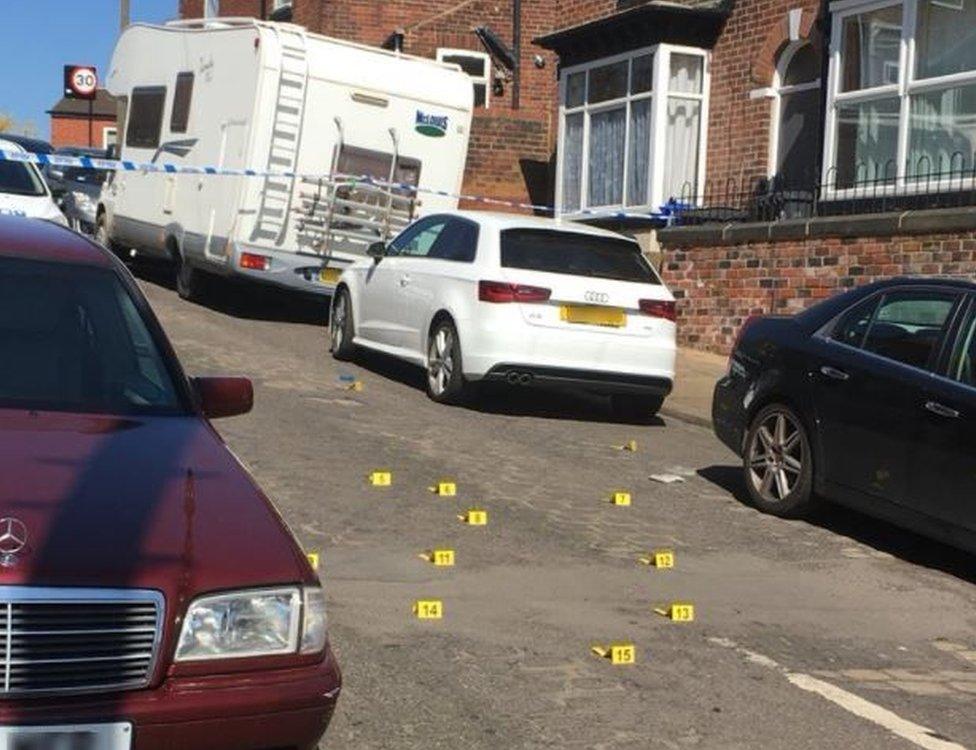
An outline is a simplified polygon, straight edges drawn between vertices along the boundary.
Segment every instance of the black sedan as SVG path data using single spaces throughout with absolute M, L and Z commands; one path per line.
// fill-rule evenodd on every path
M 761 510 L 785 517 L 802 516 L 821 499 L 833 500 L 976 553 L 976 284 L 955 280 L 902 278 L 876 283 L 839 295 L 792 317 L 763 316 L 745 322 L 730 358 L 729 373 L 715 385 L 712 419 L 717 436 L 743 458 L 744 478 L 753 503 Z

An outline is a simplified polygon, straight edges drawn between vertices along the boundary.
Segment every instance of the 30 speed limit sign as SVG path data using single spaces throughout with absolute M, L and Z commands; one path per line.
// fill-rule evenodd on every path
M 97 72 L 95 66 L 75 65 L 65 65 L 64 70 L 64 92 L 66 97 L 84 99 L 95 99 L 98 83 Z

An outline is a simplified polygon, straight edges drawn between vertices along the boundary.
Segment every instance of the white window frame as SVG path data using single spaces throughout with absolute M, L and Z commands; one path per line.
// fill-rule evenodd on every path
M 118 130 L 117 126 L 109 126 L 102 129 L 102 149 L 108 149 L 110 144 L 109 137 L 111 135 L 113 139 L 112 143 L 118 144 Z
M 485 102 L 483 108 L 490 109 L 491 89 L 492 63 L 490 55 L 483 52 L 468 49 L 448 48 L 437 48 L 436 53 L 436 58 L 438 62 L 444 62 L 444 57 L 449 56 L 462 56 L 482 60 L 484 64 L 484 76 L 469 76 L 473 84 L 483 84 L 485 88 Z
M 293 4 L 292 0 L 273 0 L 272 5 L 272 12 L 276 12 L 279 10 L 286 8 L 291 7 Z
M 780 137 L 782 106 L 782 96 L 820 88 L 822 84 L 820 76 L 813 81 L 792 85 L 783 85 L 782 82 L 789 65 L 798 51 L 802 48 L 817 43 L 805 39 L 792 42 L 780 53 L 774 73 L 773 84 L 769 92 L 771 100 L 771 117 L 768 162 L 768 176 L 773 179 L 779 171 L 778 156 L 780 141 Z M 818 124 L 811 122 L 812 127 Z M 811 154 L 811 159 L 816 158 Z
M 558 95 L 559 99 L 555 189 L 556 215 L 572 218 L 599 213 L 629 212 L 646 213 L 660 210 L 670 196 L 664 195 L 664 168 L 667 126 L 667 106 L 669 98 L 693 99 L 700 102 L 697 178 L 692 193 L 695 201 L 700 203 L 706 174 L 707 137 L 709 119 L 710 53 L 704 49 L 682 45 L 658 44 L 564 68 L 560 72 Z M 590 116 L 603 110 L 618 108 L 622 105 L 626 108 L 624 142 L 625 153 L 620 204 L 590 207 L 588 201 Z M 589 75 L 585 80 L 583 104 L 572 108 L 566 108 L 566 87 L 570 74 L 585 72 L 621 61 L 633 59 L 653 53 L 652 86 L 650 91 L 630 95 L 630 79 L 632 66 L 628 66 L 628 79 L 625 96 L 592 104 L 587 101 Z M 647 202 L 640 205 L 627 205 L 630 134 L 630 103 L 646 99 L 651 101 L 650 126 L 650 142 L 646 193 Z M 580 205 L 577 209 L 563 211 L 563 165 L 566 117 L 580 112 L 584 114 L 581 164 Z M 669 91 L 671 54 L 687 54 L 702 58 L 702 87 L 699 93 Z
M 912 95 L 969 84 L 976 84 L 976 70 L 921 79 L 915 79 L 915 39 L 918 5 L 922 0 L 837 0 L 830 5 L 832 30 L 830 44 L 825 130 L 824 162 L 822 166 L 823 198 L 830 200 L 893 194 L 920 194 L 972 189 L 973 177 L 948 177 L 934 181 L 908 178 L 907 165 L 910 130 L 910 105 Z M 838 110 L 841 106 L 897 97 L 899 101 L 899 118 L 896 155 L 896 177 L 892 184 L 878 185 L 873 183 L 845 188 L 836 188 L 829 184 L 832 170 L 836 176 Z M 843 22 L 849 16 L 890 7 L 902 7 L 902 31 L 899 54 L 899 74 L 897 82 L 848 92 L 840 91 L 842 71 L 841 51 Z

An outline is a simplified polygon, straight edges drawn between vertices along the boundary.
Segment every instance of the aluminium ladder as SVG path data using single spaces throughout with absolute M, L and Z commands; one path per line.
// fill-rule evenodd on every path
M 275 172 L 292 172 L 292 176 L 267 176 L 264 180 L 252 240 L 270 240 L 279 245 L 285 238 L 296 179 L 294 173 L 298 165 L 308 87 L 309 68 L 307 56 L 307 42 L 305 30 L 299 27 L 281 27 L 270 25 L 276 34 L 281 52 L 281 60 L 267 164 L 267 170 Z

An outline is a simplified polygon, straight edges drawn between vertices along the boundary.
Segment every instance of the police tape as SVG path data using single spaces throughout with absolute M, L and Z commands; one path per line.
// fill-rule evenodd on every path
M 346 185 L 366 184 L 376 187 L 418 194 L 433 195 L 493 206 L 554 214 L 556 210 L 554 206 L 521 202 L 427 188 L 405 183 L 380 180 L 368 175 L 354 175 L 338 173 L 305 173 L 289 171 L 187 165 L 98 158 L 84 155 L 76 156 L 0 150 L 0 162 L 8 161 L 34 164 L 40 166 L 57 166 L 116 172 L 132 172 L 269 178 L 274 177 L 321 182 L 332 181 Z M 684 207 L 672 200 L 657 211 L 638 212 L 630 211 L 603 211 L 591 209 L 574 209 L 572 214 L 607 219 L 633 219 L 656 220 L 671 223 Z

